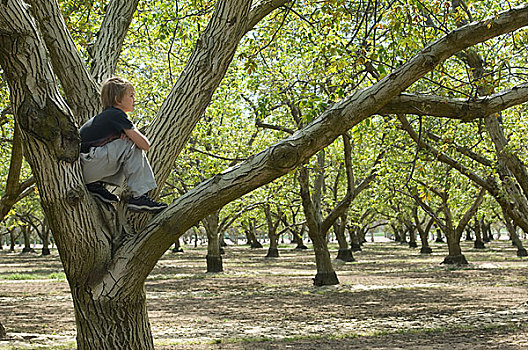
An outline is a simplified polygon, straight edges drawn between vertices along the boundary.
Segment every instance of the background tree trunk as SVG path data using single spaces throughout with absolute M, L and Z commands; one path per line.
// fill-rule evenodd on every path
M 212 273 L 223 272 L 223 266 L 222 257 L 220 253 L 220 246 L 219 242 L 218 233 L 219 215 L 220 211 L 219 209 L 202 220 L 207 234 L 208 244 L 208 248 L 206 257 L 207 265 L 207 272 Z
M 477 249 L 485 249 L 485 246 L 483 241 L 482 238 L 480 222 L 475 216 L 475 222 L 474 227 L 475 237 L 474 248 Z
M 508 215 L 504 209 L 503 210 L 504 222 L 512 240 L 512 242 L 517 248 L 517 256 L 519 257 L 523 257 L 528 256 L 528 254 L 527 250 L 523 247 L 523 243 L 522 242 L 519 238 L 517 231 L 513 224 L 511 219 Z
M 435 243 L 444 243 L 442 230 L 441 229 L 437 227 L 436 230 L 436 234 Z
M 414 225 L 410 222 L 407 222 L 406 226 L 409 233 L 409 247 L 412 248 L 417 248 L 416 235 L 416 229 Z
M 264 209 L 268 230 L 268 235 L 270 244 L 266 258 L 274 258 L 279 257 L 278 244 L 279 236 L 277 233 L 277 228 L 281 221 L 282 213 L 278 209 L 275 220 L 273 220 L 273 216 L 271 210 L 270 204 L 265 204 Z
M 362 251 L 361 245 L 358 233 L 357 234 L 358 228 L 357 226 L 349 226 L 348 229 L 349 234 L 351 242 L 351 251 L 353 252 Z
M 333 223 L 334 232 L 339 245 L 339 250 L 336 259 L 346 262 L 351 262 L 355 261 L 354 256 L 353 258 L 352 250 L 348 247 L 348 243 L 346 239 L 345 233 L 347 217 L 346 213 Z
M 24 240 L 24 247 L 22 251 L 23 253 L 27 253 L 34 252 L 34 249 L 32 249 L 31 244 L 31 231 L 28 225 L 24 225 L 21 227 Z
M 315 256 L 317 272 L 314 281 L 314 285 L 318 286 L 329 285 L 334 285 L 339 283 L 337 276 L 333 268 L 327 243 L 326 231 L 321 230 L 322 216 L 320 204 L 321 202 L 321 192 L 323 187 L 324 175 L 323 171 L 324 165 L 324 152 L 319 152 L 317 157 L 318 161 L 318 174 L 315 181 L 313 199 L 310 193 L 309 172 L 303 165 L 299 169 L 299 182 L 302 201 L 308 228 L 308 234 L 312 242 Z
M 251 218 L 248 223 L 249 227 L 247 231 L 246 230 L 246 235 L 248 242 L 247 242 L 253 250 L 254 249 L 258 249 L 263 248 L 262 244 L 257 240 L 256 235 L 256 222 L 255 218 Z

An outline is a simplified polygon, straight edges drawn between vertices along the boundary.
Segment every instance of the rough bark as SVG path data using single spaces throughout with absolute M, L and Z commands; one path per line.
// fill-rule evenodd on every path
M 114 74 L 118 61 L 123 43 L 134 14 L 136 10 L 139 0 L 122 1 L 123 0 L 113 0 L 107 3 L 105 16 L 97 35 L 97 39 L 89 51 L 89 53 L 92 59 L 90 72 L 95 81 L 100 82 Z
M 73 113 L 73 121 L 78 125 L 82 125 L 82 123 L 92 117 L 100 111 L 101 105 L 99 94 L 99 88 L 95 80 L 91 77 L 81 56 L 67 28 L 58 4 L 57 0 L 29 0 L 28 3 L 32 5 L 30 8 L 31 13 L 38 23 L 53 69 L 62 86 L 67 103 Z
M 511 89 L 487 96 L 467 98 L 451 98 L 442 96 L 419 95 L 415 94 L 403 93 L 395 97 L 379 110 L 379 114 L 410 114 L 426 116 L 432 116 L 455 119 L 463 121 L 469 121 L 477 119 L 487 115 L 492 115 L 511 107 L 528 101 L 528 83 L 524 83 Z
M 76 317 L 77 333 L 77 350 L 105 349 L 109 350 L 122 349 L 124 344 L 130 349 L 137 350 L 154 349 L 153 341 L 145 301 L 145 291 L 141 289 L 129 294 L 127 298 L 99 298 L 94 300 L 93 295 L 78 285 L 74 285 L 71 289 Z
M 288 2 L 284 0 L 262 1 L 257 6 L 251 7 L 252 0 L 230 0 L 228 1 L 219 1 L 215 7 L 215 11 L 208 25 L 200 36 L 192 53 L 181 74 L 151 123 L 145 131 L 152 144 L 149 156 L 157 182 L 164 183 L 172 171 L 174 162 L 186 143 L 193 129 L 202 116 L 216 89 L 222 80 L 230 64 L 240 40 L 245 33 L 250 30 L 261 19 L 278 7 Z M 158 187 L 155 191 L 156 195 L 162 189 Z

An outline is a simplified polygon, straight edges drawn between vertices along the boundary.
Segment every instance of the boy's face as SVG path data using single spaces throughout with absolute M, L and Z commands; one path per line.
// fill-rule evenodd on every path
M 123 112 L 128 113 L 133 111 L 134 109 L 135 97 L 135 90 L 133 89 L 129 89 L 122 98 L 121 101 L 117 101 L 117 99 L 114 105 L 114 107 L 116 107 L 122 110 Z

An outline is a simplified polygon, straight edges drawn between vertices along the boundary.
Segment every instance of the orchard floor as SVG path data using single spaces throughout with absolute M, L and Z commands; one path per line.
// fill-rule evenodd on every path
M 184 246 L 185 253 L 166 252 L 146 282 L 149 313 L 156 349 L 170 350 L 177 349 L 405 349 L 472 349 L 528 349 L 528 294 L 527 285 L 528 259 L 519 259 L 508 241 L 494 241 L 484 250 L 474 250 L 471 242 L 463 242 L 463 251 L 471 265 L 460 268 L 448 267 L 440 264 L 446 254 L 446 245 L 431 243 L 433 254 L 428 256 L 419 255 L 419 250 L 395 243 L 366 243 L 362 252 L 355 253 L 356 263 L 334 263 L 340 282 L 339 286 L 315 287 L 311 284 L 316 270 L 312 251 L 294 251 L 292 246 L 282 246 L 279 258 L 265 259 L 266 249 L 253 250 L 245 246 L 227 246 L 224 258 L 224 273 L 205 274 L 205 247 L 196 248 Z M 31 254 L 10 253 L 4 249 L 0 254 L 0 320 L 7 330 L 8 339 L 0 342 L 0 349 L 75 349 L 75 326 L 72 302 L 56 251 L 49 258 Z M 332 245 L 332 256 L 336 255 L 336 246 Z

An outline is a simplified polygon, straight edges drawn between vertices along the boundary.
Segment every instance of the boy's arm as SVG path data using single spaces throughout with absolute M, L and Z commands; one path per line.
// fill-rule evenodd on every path
M 137 147 L 147 152 L 150 148 L 150 144 L 148 140 L 141 132 L 136 129 L 125 129 L 124 131 L 127 137 L 133 142 L 134 142 Z

